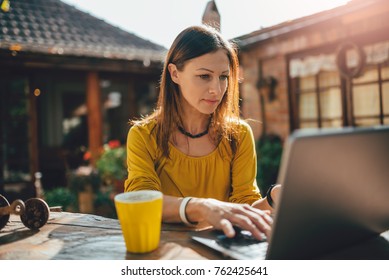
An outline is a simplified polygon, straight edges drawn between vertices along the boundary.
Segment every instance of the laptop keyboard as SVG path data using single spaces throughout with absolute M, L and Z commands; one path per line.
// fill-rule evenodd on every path
M 235 227 L 236 234 L 233 238 L 229 238 L 223 234 L 218 235 L 216 240 L 217 244 L 223 247 L 230 252 L 231 256 L 237 259 L 264 259 L 266 255 L 266 251 L 269 244 L 266 242 L 266 238 L 264 235 L 262 240 L 258 240 L 252 236 L 250 232 L 236 228 Z
M 253 260 L 258 259 L 262 260 L 266 258 L 268 243 L 265 236 L 263 234 L 263 238 L 261 241 L 256 239 L 252 236 L 250 232 L 234 227 L 236 234 L 233 238 L 229 238 L 220 230 L 211 230 L 196 232 L 191 233 L 192 239 L 224 254 L 224 255 L 234 259 L 243 260 Z
M 230 238 L 223 234 L 218 235 L 217 238 L 217 243 L 222 246 L 226 248 L 230 248 L 232 246 L 247 246 L 260 243 L 266 241 L 266 237 L 264 235 L 262 240 L 258 240 L 252 236 L 250 232 L 234 227 L 236 233 L 234 237 Z

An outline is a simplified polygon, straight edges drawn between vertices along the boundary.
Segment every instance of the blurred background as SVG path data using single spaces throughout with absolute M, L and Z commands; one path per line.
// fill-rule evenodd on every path
M 232 1 L 197 1 L 146 1 L 0 0 L 0 193 L 10 202 L 17 198 L 26 199 L 41 195 L 51 206 L 62 205 L 66 210 L 98 214 L 111 217 L 115 216 L 112 199 L 116 193 L 122 191 L 126 173 L 124 144 L 129 127 L 128 120 L 150 113 L 155 104 L 158 93 L 158 84 L 165 53 L 178 32 L 190 25 L 205 23 L 216 27 L 239 47 L 241 112 L 243 118 L 249 119 L 257 142 L 258 164 L 258 182 L 263 194 L 268 186 L 276 182 L 283 144 L 290 133 L 297 129 L 389 125 L 389 2 L 385 0 L 315 1 L 254 1 L 250 0 Z

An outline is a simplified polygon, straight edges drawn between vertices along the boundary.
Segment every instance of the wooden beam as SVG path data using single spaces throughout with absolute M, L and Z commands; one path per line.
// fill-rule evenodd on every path
M 103 122 L 102 115 L 102 107 L 101 94 L 99 84 L 99 78 L 97 72 L 88 72 L 87 76 L 86 99 L 87 108 L 88 116 L 88 137 L 89 149 L 92 155 L 91 162 L 92 166 L 95 166 L 101 148 L 103 144 L 102 123 Z
M 129 78 L 128 87 L 129 104 L 128 105 L 129 115 L 130 119 L 133 119 L 134 117 L 138 117 L 137 114 L 138 110 L 137 105 L 136 94 L 134 86 L 134 80 L 133 78 Z
M 29 129 L 28 134 L 28 138 L 30 139 L 29 144 L 29 151 L 30 155 L 29 166 L 31 178 L 35 178 L 35 173 L 40 171 L 39 163 L 38 136 L 38 130 L 37 107 L 37 98 L 39 97 L 41 89 L 35 87 L 35 83 L 29 77 L 28 82 L 28 100 L 29 104 L 28 109 L 28 116 L 29 114 L 28 125 Z
M 0 63 L 7 67 L 29 69 L 46 69 L 86 71 L 97 71 L 101 72 L 103 71 L 119 73 L 144 74 L 155 74 L 159 75 L 162 69 L 162 61 L 152 61 L 148 67 L 144 66 L 142 61 L 136 60 L 105 59 L 99 58 L 90 58 L 82 57 L 47 55 L 43 54 L 19 52 L 16 56 L 12 56 L 9 51 L 0 50 Z

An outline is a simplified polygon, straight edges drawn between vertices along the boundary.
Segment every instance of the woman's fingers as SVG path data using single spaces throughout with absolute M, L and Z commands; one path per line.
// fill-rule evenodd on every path
M 251 220 L 260 231 L 264 233 L 268 238 L 270 235 L 271 228 L 273 221 L 273 220 L 269 214 L 269 213 L 252 207 L 247 205 L 248 209 L 248 214 L 251 218 Z
M 252 233 L 252 234 L 256 239 L 261 240 L 263 239 L 263 235 L 264 233 L 267 237 L 269 235 L 270 231 L 270 227 L 261 217 L 256 215 L 257 214 L 249 213 L 246 213 L 242 214 L 237 214 L 232 217 L 230 221 L 235 225 L 239 227 Z
M 231 238 L 235 236 L 235 231 L 233 227 L 233 226 L 230 221 L 226 219 L 222 219 L 221 221 L 220 219 L 220 225 L 221 229 L 227 237 Z
M 248 213 L 250 213 L 252 212 L 256 214 L 255 217 L 258 217 L 258 214 L 266 223 L 267 224 L 271 226 L 273 222 L 273 220 L 270 215 L 271 212 L 268 210 L 261 210 L 251 206 L 247 205 L 243 205 L 244 209 L 248 211 Z
M 249 218 L 250 219 L 249 224 L 252 223 L 261 231 L 265 233 L 269 232 L 271 228 L 272 222 L 272 218 L 265 212 L 261 210 L 256 209 L 248 205 L 242 205 L 242 209 L 235 209 L 240 212 L 236 213 L 244 216 Z M 244 219 L 245 222 L 248 219 Z
M 233 237 L 235 234 L 234 225 L 239 227 L 252 233 L 254 237 L 260 240 L 263 238 L 263 234 L 269 237 L 271 228 L 272 220 L 268 213 L 264 211 L 254 208 L 248 205 L 244 205 L 220 202 L 212 205 L 210 213 L 207 220 L 217 228 L 222 230 L 229 237 Z
M 264 210 L 263 212 L 267 215 L 264 215 L 265 220 L 267 221 L 269 225 L 272 225 L 273 223 L 273 219 L 271 215 L 271 211 L 269 210 Z M 256 209 L 255 207 L 254 209 Z

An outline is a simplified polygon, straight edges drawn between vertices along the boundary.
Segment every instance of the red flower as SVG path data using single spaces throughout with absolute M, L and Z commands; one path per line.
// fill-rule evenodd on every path
M 121 144 L 119 140 L 112 140 L 108 142 L 108 146 L 112 149 L 117 148 L 121 146 Z
M 88 151 L 84 153 L 83 158 L 84 161 L 87 161 L 91 159 L 92 155 L 90 151 Z

